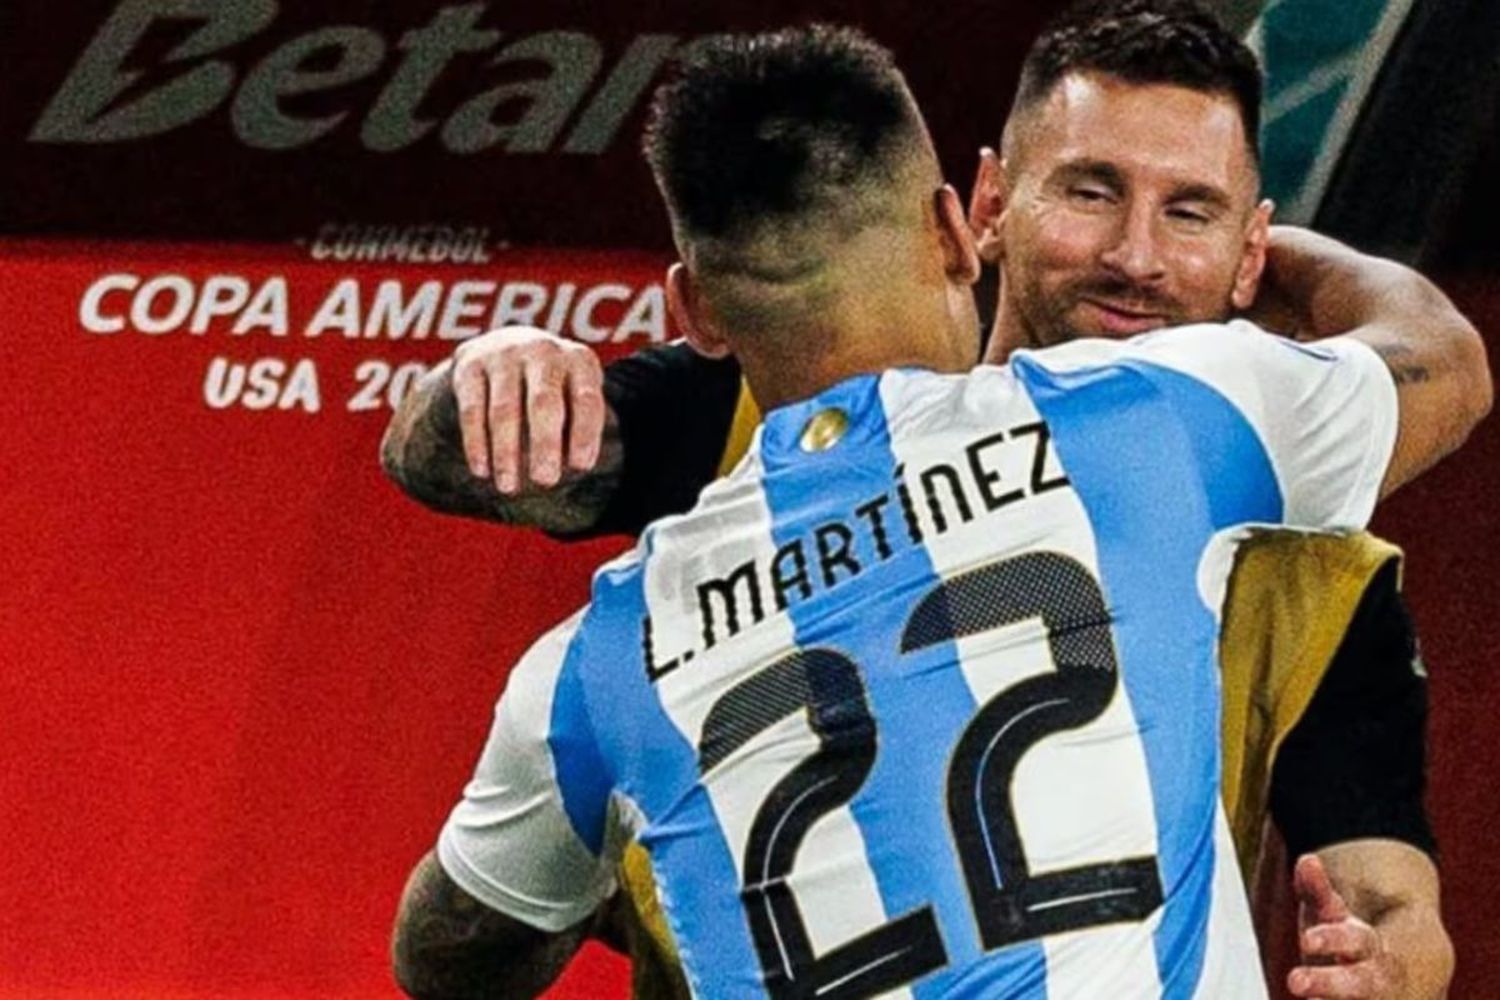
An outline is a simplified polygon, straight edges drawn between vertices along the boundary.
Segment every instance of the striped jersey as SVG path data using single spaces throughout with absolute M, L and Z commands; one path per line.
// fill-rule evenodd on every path
M 1239 322 L 1164 330 L 1128 342 L 1078 341 L 956 376 L 909 369 L 857 377 L 768 414 L 746 458 L 687 514 L 655 522 L 632 552 L 598 571 L 590 605 L 537 642 L 512 673 L 475 775 L 439 837 L 438 858 L 455 882 L 487 905 L 545 931 L 585 919 L 612 890 L 614 862 L 631 839 L 649 852 L 663 908 L 694 995 L 710 998 L 1265 997 L 1265 988 L 1219 790 L 1218 613 L 1237 538 L 1248 524 L 1353 530 L 1369 519 L 1395 440 L 1397 395 L 1384 363 L 1362 343 L 1339 339 L 1301 346 Z

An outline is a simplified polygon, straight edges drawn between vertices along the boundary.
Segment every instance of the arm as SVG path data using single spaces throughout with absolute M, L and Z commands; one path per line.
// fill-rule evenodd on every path
M 701 488 L 714 478 L 729 436 L 742 383 L 734 361 L 711 361 L 681 343 L 654 347 L 612 363 L 600 374 L 593 350 L 529 328 L 506 328 L 461 344 L 453 359 L 430 372 L 402 401 L 381 444 L 384 470 L 409 495 L 435 510 L 539 528 L 562 536 L 638 532 L 653 519 L 689 509 Z M 529 437 L 528 476 L 521 477 L 521 428 Z M 560 473 L 566 429 L 569 472 Z
M 618 484 L 623 457 L 618 428 L 600 390 L 602 376 L 592 350 L 534 330 L 503 330 L 469 341 L 417 383 L 396 409 L 380 447 L 384 472 L 410 496 L 436 511 L 507 523 L 529 525 L 562 535 L 588 531 L 599 519 Z M 521 488 L 521 429 L 524 421 L 531 433 L 530 472 Z M 570 434 L 568 472 L 562 472 L 563 429 L 566 423 Z
M 1398 564 L 1393 560 L 1380 569 L 1366 589 L 1341 644 L 1306 712 L 1284 741 L 1272 774 L 1272 812 L 1293 856 L 1302 855 L 1294 879 L 1301 929 L 1328 935 L 1321 945 L 1302 936 L 1305 981 L 1296 996 L 1434 998 L 1443 996 L 1453 968 L 1452 947 L 1440 919 L 1438 872 L 1430 856 L 1436 848 L 1424 806 L 1426 690 L 1413 624 L 1398 591 Z
M 415 866 L 403 893 L 393 934 L 392 953 L 393 970 L 399 986 L 410 996 L 424 1000 L 442 998 L 497 998 L 530 997 L 539 994 L 554 980 L 585 938 L 592 921 L 587 920 L 559 933 L 549 934 L 491 909 L 463 890 L 444 871 L 431 851 Z
M 1380 492 L 1385 496 L 1457 448 L 1492 405 L 1492 386 L 1484 344 L 1476 330 L 1433 283 L 1404 265 L 1362 254 L 1334 240 L 1293 227 L 1273 227 L 1264 283 L 1256 315 L 1269 325 L 1305 339 L 1345 334 L 1370 346 L 1384 359 L 1396 384 L 1400 415 L 1396 446 Z
M 593 780 L 602 770 L 576 675 L 564 670 L 584 616 L 576 614 L 537 640 L 511 672 L 474 772 L 439 835 L 437 849 L 418 864 L 403 893 L 393 936 L 392 957 L 397 980 L 417 997 L 530 997 L 546 987 L 584 939 L 601 904 L 613 890 L 612 853 L 608 846 L 610 788 Z

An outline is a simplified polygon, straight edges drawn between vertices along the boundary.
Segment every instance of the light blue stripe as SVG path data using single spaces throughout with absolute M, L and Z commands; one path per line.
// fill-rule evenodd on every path
M 613 784 L 610 771 L 600 754 L 588 714 L 580 672 L 580 644 L 576 640 L 569 644 L 555 689 L 547 741 L 554 765 L 557 783 L 565 812 L 575 832 L 595 855 L 602 853 L 608 803 Z
M 1039 943 L 1024 943 L 984 956 L 947 821 L 946 784 L 949 753 L 977 707 L 960 668 L 956 646 L 950 641 L 913 654 L 899 654 L 901 633 L 913 605 L 940 582 L 926 550 L 908 543 L 899 509 L 892 502 L 884 513 L 895 556 L 882 563 L 867 532 L 856 531 L 856 556 L 864 571 L 829 591 L 819 586 L 812 600 L 791 603 L 790 614 L 799 646 L 837 648 L 859 664 L 876 721 L 879 743 L 875 765 L 850 809 L 862 833 L 887 916 L 894 919 L 930 904 L 934 909 L 950 965 L 918 981 L 913 990 L 918 999 L 972 997 L 1045 997 L 1045 955 Z M 767 417 L 762 444 L 766 494 L 778 547 L 800 538 L 812 553 L 813 527 L 834 520 L 858 525 L 853 508 L 893 489 L 897 464 L 875 377 L 848 380 L 815 399 L 775 411 Z M 798 447 L 804 425 L 815 412 L 830 407 L 843 409 L 851 425 L 837 447 L 810 455 Z
M 1012 365 L 1053 433 L 1055 448 L 1093 526 L 1102 582 L 1112 611 L 1125 691 L 1142 734 L 1158 831 L 1165 911 L 1154 939 L 1164 998 L 1192 997 L 1202 973 L 1214 871 L 1214 819 L 1219 791 L 1219 707 L 1215 620 L 1196 591 L 1197 569 L 1207 543 L 1218 529 L 1246 521 L 1279 522 L 1282 500 L 1270 461 L 1254 429 L 1222 395 L 1192 378 L 1152 365 L 1133 362 L 1054 374 L 1033 358 L 1022 358 Z
M 705 789 L 699 784 L 698 754 L 667 716 L 654 689 L 646 680 L 640 637 L 645 608 L 642 563 L 632 566 L 600 573 L 595 581 L 593 606 L 575 642 L 585 648 L 587 668 L 584 685 L 602 754 L 616 778 L 616 786 L 638 804 L 648 820 L 639 840 L 650 853 L 665 912 L 694 992 L 701 997 L 745 998 L 762 996 L 757 961 L 739 896 L 736 866 Z

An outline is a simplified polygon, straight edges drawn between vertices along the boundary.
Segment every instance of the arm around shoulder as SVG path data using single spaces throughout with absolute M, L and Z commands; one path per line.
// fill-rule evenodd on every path
M 499 330 L 461 345 L 454 355 L 421 378 L 399 403 L 381 443 L 383 471 L 410 497 L 436 511 L 566 534 L 586 533 L 598 521 L 618 483 L 623 456 L 613 415 L 599 391 L 598 361 L 586 347 L 555 345 L 556 338 L 539 331 Z M 529 454 L 533 471 L 529 477 L 520 472 L 521 457 Z M 563 462 L 565 429 L 571 439 Z M 545 480 L 536 474 L 545 465 Z M 530 438 L 523 448 L 523 430 Z
M 1311 339 L 1343 334 L 1372 348 L 1383 359 L 1395 384 L 1399 414 L 1395 449 L 1381 490 L 1382 496 L 1414 478 L 1460 446 L 1492 406 L 1493 389 L 1485 345 L 1478 331 L 1437 286 L 1416 271 L 1398 263 L 1364 254 L 1328 237 L 1292 227 L 1274 227 L 1267 260 L 1265 297 L 1282 304 L 1278 317 L 1293 317 L 1298 337 Z

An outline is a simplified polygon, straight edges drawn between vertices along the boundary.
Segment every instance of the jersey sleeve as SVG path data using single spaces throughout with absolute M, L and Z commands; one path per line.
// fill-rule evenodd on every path
M 1436 841 L 1424 806 L 1427 682 L 1410 617 L 1397 587 L 1397 563 L 1393 559 L 1374 576 L 1313 699 L 1276 754 L 1270 785 L 1270 809 L 1292 857 L 1340 842 L 1365 838 L 1384 838 L 1403 842 L 1436 857 Z
M 1313 529 L 1363 529 L 1372 514 L 1394 447 L 1398 421 L 1396 386 L 1383 360 L 1368 346 L 1352 338 L 1338 337 L 1306 344 L 1270 334 L 1243 320 L 1226 324 L 1198 325 L 1154 333 L 1130 342 L 1129 352 L 1141 360 L 1174 370 L 1208 386 L 1230 402 L 1258 436 L 1277 479 L 1286 524 Z
M 610 809 L 610 784 L 592 734 L 569 653 L 582 618 L 581 613 L 538 640 L 512 671 L 476 770 L 439 835 L 437 854 L 444 871 L 464 890 L 490 908 L 544 931 L 557 933 L 591 914 L 614 889 L 611 851 L 620 845 L 606 835 Z
M 625 460 L 621 479 L 591 534 L 638 534 L 652 520 L 690 510 L 703 487 L 715 478 L 730 432 L 742 382 L 739 366 L 733 359 L 710 360 L 681 342 L 644 350 L 606 366 L 604 396 L 617 417 Z

